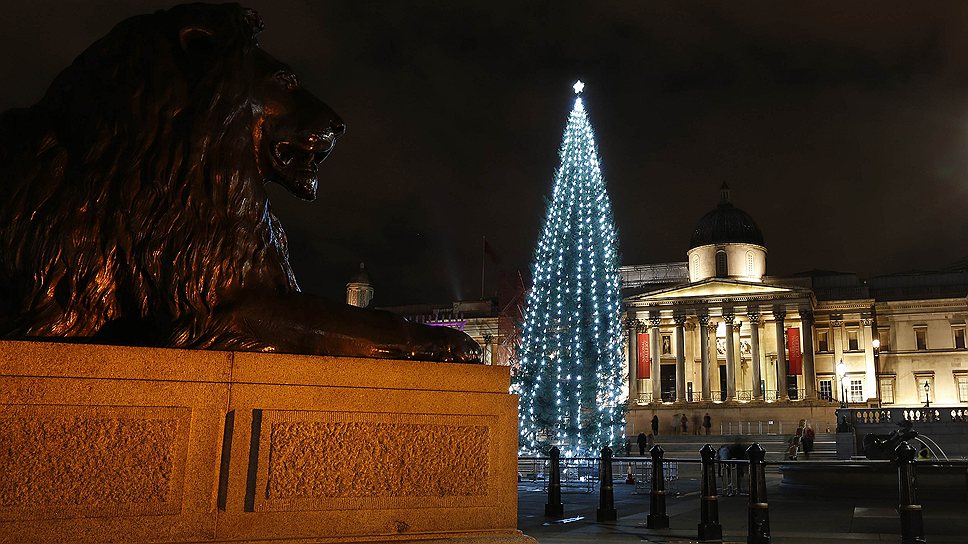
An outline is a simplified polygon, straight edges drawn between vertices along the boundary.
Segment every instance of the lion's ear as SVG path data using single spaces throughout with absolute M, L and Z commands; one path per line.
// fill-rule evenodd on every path
M 215 44 L 215 37 L 214 32 L 204 27 L 190 26 L 182 29 L 179 34 L 180 45 L 185 52 L 190 53 L 199 53 L 208 52 L 212 50 Z

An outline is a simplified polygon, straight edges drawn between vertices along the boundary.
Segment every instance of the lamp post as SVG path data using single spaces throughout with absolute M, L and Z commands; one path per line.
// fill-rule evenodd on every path
M 836 371 L 840 381 L 841 387 L 841 408 L 848 408 L 847 397 L 847 390 L 845 382 L 845 379 L 847 368 L 842 358 L 836 366 Z
M 925 407 L 930 409 L 930 400 L 929 396 L 930 386 L 929 382 L 926 379 L 923 386 L 925 392 L 926 398 L 926 403 Z

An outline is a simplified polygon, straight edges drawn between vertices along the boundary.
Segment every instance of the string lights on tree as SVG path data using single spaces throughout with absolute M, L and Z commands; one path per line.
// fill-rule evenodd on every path
M 567 122 L 559 154 L 561 162 L 555 176 L 552 196 L 534 256 L 532 271 L 533 285 L 527 298 L 519 357 L 521 367 L 515 378 L 514 389 L 520 396 L 520 446 L 523 453 L 545 453 L 550 445 L 557 445 L 565 456 L 595 455 L 602 446 L 621 446 L 625 422 L 623 350 L 620 318 L 621 304 L 616 231 L 592 129 L 581 96 L 585 85 L 579 80 L 574 86 L 577 97 Z

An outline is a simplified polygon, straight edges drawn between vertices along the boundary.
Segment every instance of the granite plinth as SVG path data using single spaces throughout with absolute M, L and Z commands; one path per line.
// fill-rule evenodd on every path
M 0 538 L 0 542 L 355 542 L 425 541 L 483 543 L 534 542 L 517 531 L 517 397 L 508 393 L 508 367 L 289 355 L 0 341 Z

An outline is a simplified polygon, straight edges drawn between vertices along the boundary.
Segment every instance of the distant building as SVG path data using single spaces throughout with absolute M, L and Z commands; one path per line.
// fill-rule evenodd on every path
M 508 364 L 511 355 L 503 345 L 503 337 L 500 325 L 499 310 L 496 300 L 484 300 L 482 301 L 460 301 L 444 304 L 420 304 L 380 308 L 408 318 L 408 320 L 433 326 L 447 326 L 464 332 L 481 345 L 484 364 Z
M 701 409 L 771 405 L 770 411 L 746 417 L 783 419 L 778 407 L 804 408 L 786 420 L 804 418 L 834 422 L 832 410 L 842 399 L 852 406 L 924 406 L 968 406 L 968 351 L 966 347 L 966 320 L 968 313 L 968 270 L 898 274 L 862 280 L 856 274 L 814 271 L 787 277 L 765 276 L 767 250 L 762 233 L 750 216 L 732 204 L 728 187 L 723 186 L 720 205 L 701 218 L 692 236 L 686 262 L 624 267 L 620 270 L 627 313 L 630 420 L 641 424 L 635 410 L 649 410 L 648 418 L 660 406 Z
M 364 265 L 361 261 L 359 269 L 350 279 L 346 285 L 346 302 L 347 304 L 364 308 L 369 307 L 373 299 L 374 293 L 374 289 L 372 285 L 368 274 L 365 269 Z

